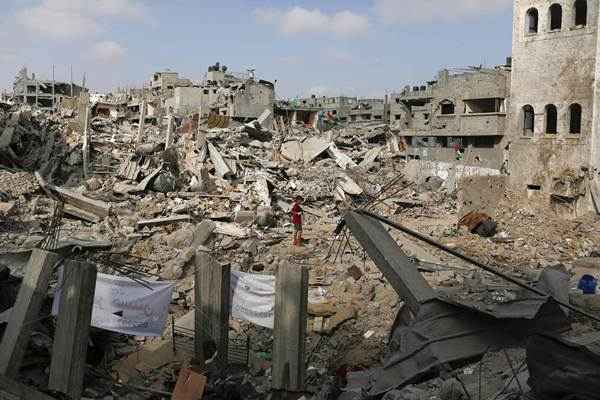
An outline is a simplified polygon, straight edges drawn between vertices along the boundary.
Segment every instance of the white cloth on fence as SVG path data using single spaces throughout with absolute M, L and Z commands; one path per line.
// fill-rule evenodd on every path
M 275 276 L 271 275 L 265 275 L 251 274 L 238 271 L 231 271 L 230 286 L 231 284 L 231 318 L 246 320 L 257 325 L 273 329 L 274 325 L 275 291 Z
M 167 319 L 174 283 L 169 281 L 151 282 L 144 282 L 149 288 L 126 277 L 103 274 L 97 274 L 97 278 L 92 315 L 91 326 L 115 332 L 137 336 L 162 336 Z M 52 313 L 57 316 L 60 311 L 60 284 L 54 298 Z M 58 282 L 63 282 L 61 277 Z

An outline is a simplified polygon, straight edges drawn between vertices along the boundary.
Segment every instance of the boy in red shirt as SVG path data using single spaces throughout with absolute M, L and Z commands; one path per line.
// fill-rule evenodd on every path
M 301 196 L 296 196 L 294 199 L 291 210 L 292 222 L 294 226 L 294 235 L 293 246 L 302 246 L 302 209 L 300 205 L 303 199 Z

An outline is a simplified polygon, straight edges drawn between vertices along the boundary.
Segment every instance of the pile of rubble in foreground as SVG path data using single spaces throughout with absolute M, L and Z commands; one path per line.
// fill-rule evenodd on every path
M 516 210 L 513 199 L 499 200 L 492 215 L 499 231 L 487 239 L 475 233 L 478 227 L 458 228 L 457 189 L 408 178 L 406 162 L 399 157 L 398 141 L 384 124 L 370 124 L 359 128 L 339 127 L 323 134 L 302 126 L 282 127 L 272 124 L 270 112 L 247 124 L 233 121 L 214 129 L 215 119 L 182 118 L 168 121 L 168 126 L 148 126 L 140 133 L 135 124 L 99 117 L 91 119 L 87 133 L 89 154 L 84 154 L 84 133 L 75 119 L 15 108 L 0 113 L 0 335 L 4 331 L 32 250 L 43 246 L 72 259 L 93 261 L 102 273 L 126 277 L 141 284 L 175 281 L 167 322 L 160 337 L 133 336 L 92 328 L 85 372 L 83 397 L 98 399 L 168 398 L 193 356 L 194 260 L 198 246 L 207 249 L 215 260 L 243 273 L 271 277 L 283 263 L 309 267 L 305 399 L 538 399 L 600 398 L 599 338 L 592 322 L 544 297 L 537 297 L 498 276 L 367 219 L 361 209 L 391 218 L 540 289 L 557 299 L 596 314 L 600 310 L 600 297 L 575 290 L 582 274 L 600 274 L 600 258 L 593 257 L 600 246 L 600 222 L 594 218 L 569 222 L 550 215 L 541 222 L 527 205 Z M 271 398 L 272 329 L 232 318 L 229 337 L 237 341 L 242 360 L 222 370 L 210 366 L 201 372 L 208 378 L 202 399 L 256 399 Z M 59 274 L 54 274 L 17 378 L 22 384 L 46 393 L 56 320 L 50 312 Z M 305 244 L 300 247 L 292 246 L 291 202 L 298 195 L 303 197 Z M 421 292 L 393 263 L 418 266 Z M 510 325 L 513 335 L 492 334 Z M 426 302 L 412 301 L 427 292 L 432 297 Z M 552 229 L 552 237 L 542 240 L 543 229 Z M 391 263 L 387 270 L 381 259 Z

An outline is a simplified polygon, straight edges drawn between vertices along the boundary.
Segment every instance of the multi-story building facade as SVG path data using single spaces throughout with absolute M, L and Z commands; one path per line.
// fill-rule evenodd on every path
M 23 68 L 18 72 L 13 85 L 13 101 L 18 104 L 26 104 L 44 110 L 52 111 L 57 109 L 64 99 L 78 97 L 84 88 L 76 84 L 37 78 L 35 74 L 29 75 L 27 68 Z
M 275 90 L 274 84 L 266 80 L 256 79 L 251 72 L 243 74 L 229 72 L 226 66 L 218 63 L 209 67 L 205 78 L 200 84 L 184 87 L 175 87 L 172 96 L 165 101 L 165 106 L 170 107 L 177 113 L 186 114 L 199 111 L 203 117 L 213 114 L 228 116 L 241 119 L 254 119 L 261 115 L 265 109 L 273 109 Z
M 405 140 L 406 157 L 425 159 L 435 161 L 455 161 L 459 159 L 463 163 L 500 169 L 504 161 L 503 145 L 505 132 L 510 84 L 510 68 L 507 64 L 494 69 L 472 68 L 452 73 L 443 69 L 435 80 L 423 85 L 407 87 L 400 93 L 390 95 L 390 115 L 392 130 Z
M 513 67 L 511 81 L 511 92 L 510 115 L 507 133 L 510 143 L 510 182 L 515 187 L 588 209 L 592 204 L 590 193 L 591 184 L 598 173 L 600 162 L 600 100 L 598 22 L 599 0 L 514 0 L 513 40 Z

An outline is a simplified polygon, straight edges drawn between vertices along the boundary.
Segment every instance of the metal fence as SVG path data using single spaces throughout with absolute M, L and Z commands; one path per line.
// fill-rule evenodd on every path
M 228 364 L 235 365 L 247 366 L 249 362 L 249 348 L 250 340 L 248 336 L 243 334 L 230 334 L 228 348 Z M 194 342 L 195 334 L 194 330 L 179 326 L 176 326 L 174 316 L 171 320 L 172 332 L 172 341 L 173 351 L 176 353 L 182 353 L 190 356 L 193 356 L 195 352 Z

